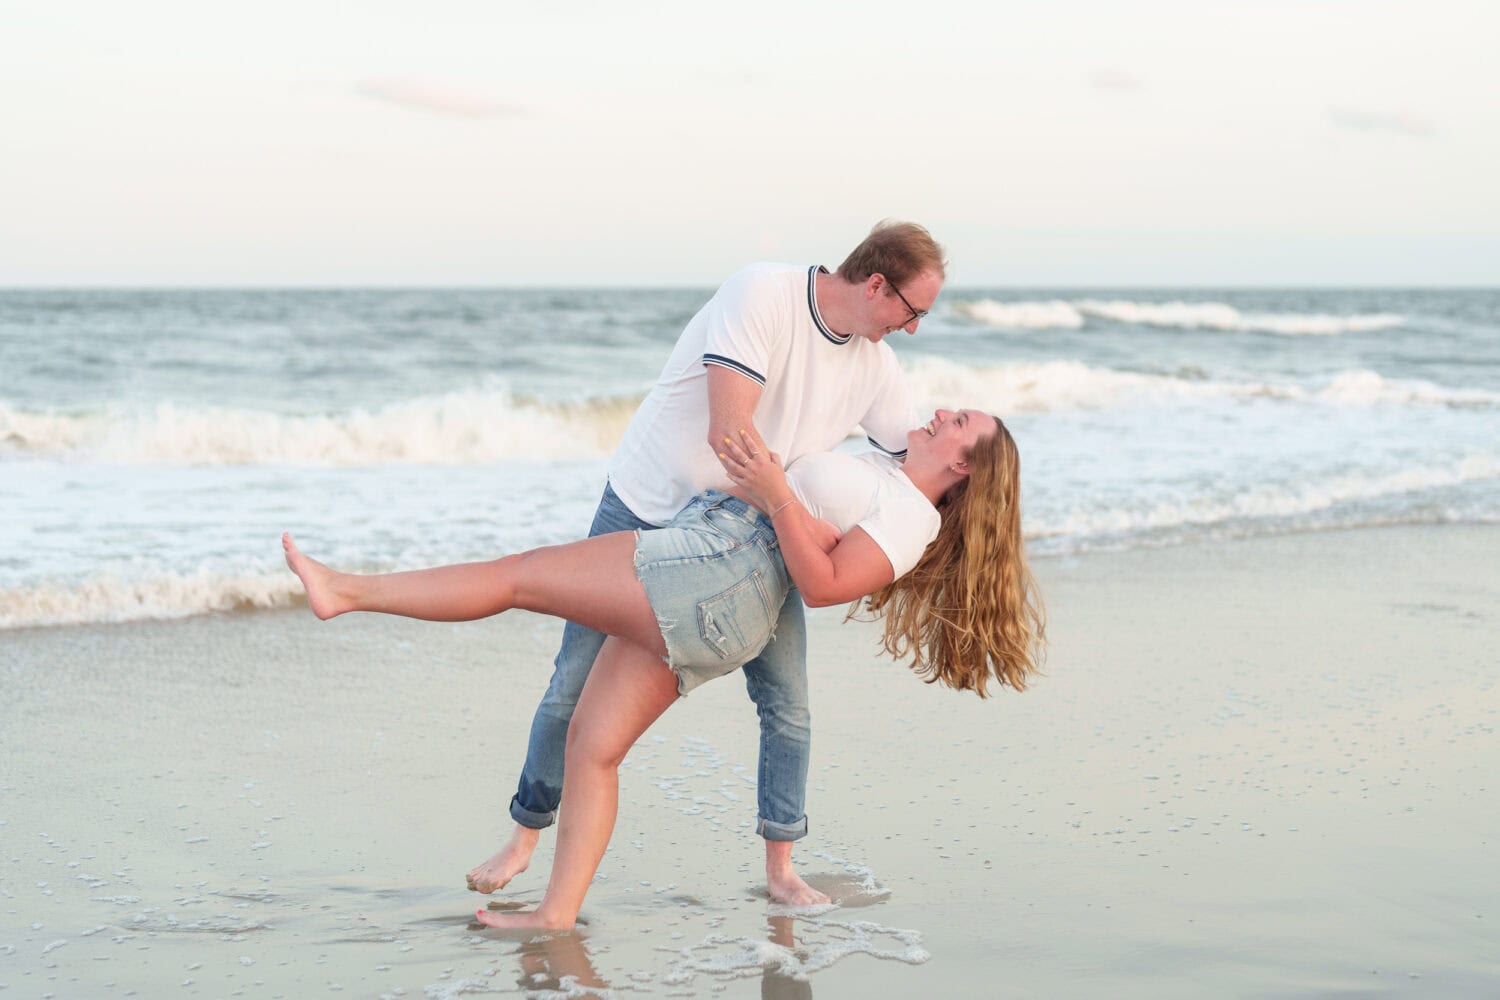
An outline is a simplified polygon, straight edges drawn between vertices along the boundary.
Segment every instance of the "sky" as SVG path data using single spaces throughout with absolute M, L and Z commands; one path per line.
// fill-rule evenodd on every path
M 706 285 L 753 259 L 836 264 L 879 218 L 924 222 L 950 252 L 950 283 L 973 285 L 1496 285 L 1500 276 L 1500 60 L 1500 5 L 1490 0 L 1190 0 L 878 3 L 561 3 L 266 0 L 250 6 L 147 0 L 134 3 L 0 0 L 0 286 Z

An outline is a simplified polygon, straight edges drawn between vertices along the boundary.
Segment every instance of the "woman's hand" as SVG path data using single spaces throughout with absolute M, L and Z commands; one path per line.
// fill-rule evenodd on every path
M 857 527 L 841 539 L 833 525 L 815 518 L 796 498 L 787 481 L 778 456 L 768 450 L 760 437 L 752 430 L 740 430 L 737 440 L 725 439 L 720 457 L 731 479 L 745 498 L 775 519 L 775 531 L 786 568 L 806 604 L 817 607 L 846 602 L 873 592 L 893 580 L 893 567 L 888 557 L 868 533 Z
M 811 519 L 810 527 L 814 541 L 824 553 L 831 553 L 841 540 L 841 535 L 837 528 L 830 522 L 819 519 Z
M 744 491 L 748 499 L 764 512 L 770 514 L 795 497 L 787 481 L 778 456 L 767 448 L 757 432 L 752 428 L 739 431 L 739 441 L 724 438 L 724 451 L 719 454 L 731 480 Z

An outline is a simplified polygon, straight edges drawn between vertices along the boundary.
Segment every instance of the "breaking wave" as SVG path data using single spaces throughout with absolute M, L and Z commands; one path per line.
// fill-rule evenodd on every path
M 303 600 L 301 583 L 285 569 L 275 572 L 228 574 L 199 573 L 169 574 L 132 581 L 113 576 L 100 576 L 72 584 L 47 584 L 0 591 L 0 629 L 10 628 L 179 618 L 203 613 L 289 607 Z
M 1263 398 L 1342 405 L 1441 405 L 1465 408 L 1500 407 L 1500 394 L 1442 387 L 1426 381 L 1389 379 L 1367 370 L 1346 371 L 1312 382 L 1237 382 L 1208 380 L 1194 373 L 1171 375 L 1131 372 L 1092 367 L 1072 361 L 1015 364 L 988 368 L 966 366 L 945 361 L 925 360 L 909 368 L 908 379 L 914 398 L 926 404 L 979 406 L 999 413 L 1040 413 L 1106 409 L 1123 404 L 1182 399 L 1244 399 Z
M 1061 329 L 1079 329 L 1085 325 L 1085 316 L 1073 305 L 1061 300 L 1038 301 L 1000 302 L 989 298 L 975 301 L 961 301 L 954 304 L 954 309 L 962 315 L 979 323 L 993 327 L 1023 330 Z
M 1234 521 L 1276 519 L 1319 513 L 1345 504 L 1404 494 L 1419 494 L 1481 481 L 1500 479 L 1500 458 L 1477 454 L 1453 464 L 1412 468 L 1385 475 L 1348 475 L 1300 485 L 1287 484 L 1246 491 L 1230 497 L 1206 497 L 1151 504 L 1116 504 L 1107 508 L 1078 512 L 1051 523 L 1029 523 L 1027 537 L 1080 537 L 1143 532 L 1182 527 L 1197 527 Z
M 1104 503 L 1027 519 L 1026 536 L 1031 542 L 1061 542 L 1048 551 L 1068 551 L 1104 536 L 1144 537 L 1157 532 L 1235 524 L 1257 524 L 1274 531 L 1276 522 L 1335 510 L 1340 527 L 1390 523 L 1392 506 L 1379 500 L 1404 494 L 1417 497 L 1468 484 L 1500 480 L 1500 455 L 1476 454 L 1456 462 L 1415 467 L 1387 474 L 1353 474 L 1300 483 L 1275 484 L 1233 493 L 1170 500 L 1103 498 Z M 132 579 L 116 574 L 100 574 L 74 582 L 51 581 L 0 590 L 0 629 L 177 618 L 213 612 L 231 612 L 299 606 L 304 600 L 300 582 L 282 567 L 260 568 L 251 564 L 229 571 L 176 571 L 166 566 L 147 569 L 142 577 Z M 853 892 L 881 896 L 887 891 L 869 880 L 870 872 L 846 865 Z M 418 564 L 483 557 L 494 553 L 461 544 L 457 550 L 416 560 Z M 370 568 L 395 569 L 411 560 L 393 556 L 387 541 L 386 550 Z M 1418 520 L 1441 522 L 1452 515 L 1427 510 Z M 1412 505 L 1404 502 L 1396 506 L 1410 512 Z
M 70 457 L 104 464 L 233 465 L 279 464 L 341 466 L 392 463 L 459 465 L 518 459 L 547 460 L 604 456 L 614 448 L 640 401 L 639 397 L 611 398 L 571 404 L 536 403 L 501 392 L 472 391 L 413 399 L 374 410 L 360 409 L 341 414 L 300 416 L 261 411 L 160 404 L 151 409 L 70 415 L 27 412 L 0 404 L 0 452 Z
M 509 460 L 551 461 L 605 457 L 615 448 L 640 400 L 636 397 L 617 397 L 574 403 L 540 403 L 498 392 L 477 391 L 413 399 L 377 409 L 308 416 L 162 403 L 151 409 L 65 414 L 25 411 L 0 403 L 0 459 L 23 457 L 118 465 L 236 466 L 281 464 L 331 467 L 389 464 L 470 465 Z M 1265 398 L 1342 405 L 1436 405 L 1471 408 L 1500 407 L 1500 393 L 1446 388 L 1426 381 L 1389 379 L 1367 370 L 1346 371 L 1311 383 L 1210 381 L 1197 373 L 1155 374 L 1091 367 L 1072 360 L 979 367 L 926 358 L 907 367 L 913 398 L 923 406 L 978 405 L 1001 414 L 1067 412 L 1174 400 Z
M 1085 327 L 1090 317 L 1113 322 L 1171 329 L 1266 333 L 1290 336 L 1334 336 L 1346 333 L 1369 332 L 1399 327 L 1406 321 L 1402 315 L 1382 313 L 1347 316 L 1317 313 L 1249 313 L 1223 303 L 1178 301 L 1154 303 L 1125 300 L 1029 301 L 1002 302 L 991 298 L 956 302 L 953 308 L 962 315 L 978 323 L 998 328 L 1023 330 L 1078 329 Z

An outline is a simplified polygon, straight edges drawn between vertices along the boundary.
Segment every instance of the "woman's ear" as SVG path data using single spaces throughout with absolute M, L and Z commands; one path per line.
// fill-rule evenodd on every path
M 969 472 L 969 467 L 967 462 L 961 461 L 951 466 L 952 470 L 957 474 L 961 476 L 967 476 Z

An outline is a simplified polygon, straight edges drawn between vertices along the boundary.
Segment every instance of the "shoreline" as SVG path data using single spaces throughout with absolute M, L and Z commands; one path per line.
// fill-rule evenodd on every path
M 120 593 L 117 599 L 142 603 L 181 598 L 172 592 L 216 579 L 233 593 L 216 596 L 219 606 L 137 617 L 48 621 L 6 624 L 4 602 L 19 595 L 57 607 L 67 607 L 76 601 L 76 589 L 46 583 L 27 590 L 0 592 L 0 638 L 39 630 L 108 628 L 176 622 L 188 619 L 297 611 L 306 607 L 300 588 L 280 564 L 275 570 L 211 578 L 201 574 L 185 577 L 165 577 L 130 583 L 108 575 L 88 579 L 82 589 Z M 1484 530 L 1500 526 L 1500 521 L 1471 520 L 1449 521 L 1400 520 L 1369 524 L 1290 524 L 1268 530 L 1229 528 L 1209 538 L 1174 534 L 1176 527 L 1124 544 L 1104 543 L 1066 551 L 1039 550 L 1038 539 L 1028 539 L 1028 560 L 1043 574 L 1049 565 L 1068 566 L 1077 561 L 1135 553 L 1147 554 L 1166 550 L 1208 548 L 1313 535 L 1335 535 L 1392 530 Z M 372 567 L 364 565 L 357 572 L 384 572 L 422 567 L 405 565 Z
M 621 821 L 585 910 L 586 930 L 530 943 L 477 929 L 461 874 L 493 849 L 561 626 L 525 613 L 459 627 L 353 615 L 324 624 L 299 610 L 0 631 L 7 692 L 0 715 L 8 757 L 0 791 L 0 994 L 301 996 L 337 987 L 350 996 L 562 989 L 564 979 L 682 994 L 866 996 L 1316 994 L 1475 995 L 1500 974 L 1491 944 L 1500 880 L 1481 859 L 1494 851 L 1500 707 L 1493 646 L 1500 595 L 1500 525 L 1360 528 L 1037 559 L 1053 643 L 1045 674 L 1027 691 L 980 699 L 924 687 L 874 651 L 878 630 L 830 608 L 808 613 L 814 740 L 809 837 L 795 849 L 798 867 L 842 904 L 825 914 L 786 914 L 764 899 L 754 822 L 755 717 L 741 684 L 726 678 L 671 709 L 622 767 Z M 533 904 L 544 886 L 552 839 L 546 834 L 532 868 L 496 901 Z

